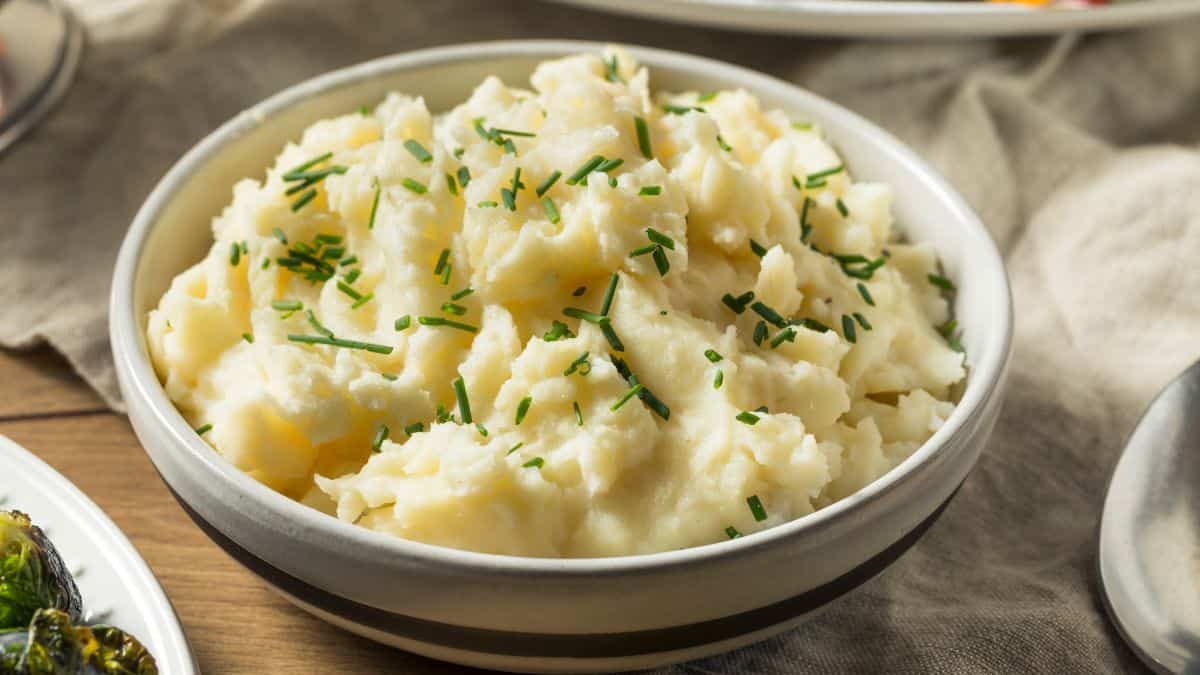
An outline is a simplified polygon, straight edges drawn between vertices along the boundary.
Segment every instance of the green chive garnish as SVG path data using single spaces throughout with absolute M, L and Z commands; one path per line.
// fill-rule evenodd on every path
M 712 363 L 716 363 L 722 361 L 723 357 L 719 353 L 712 349 L 706 349 L 704 352 L 705 357 Z
M 702 103 L 710 101 L 714 99 L 718 96 L 719 92 L 717 91 L 708 91 L 699 95 L 697 99 L 697 103 Z
M 787 320 L 783 318 L 780 314 L 770 307 L 760 301 L 755 301 L 750 307 L 752 310 L 764 319 L 777 327 L 782 328 L 788 325 Z
M 863 314 L 857 312 L 852 314 L 855 319 L 863 329 L 868 331 L 872 330 L 872 326 Z
M 577 401 L 573 401 L 573 407 L 574 411 L 577 421 L 578 426 L 583 426 L 584 422 L 581 410 L 579 405 Z
M 829 332 L 831 329 L 820 321 L 810 318 L 805 318 L 796 323 L 806 328 L 820 333 Z
M 358 262 L 358 259 L 356 255 L 353 255 L 348 257 L 344 258 L 338 262 L 338 266 L 345 266 L 352 265 Z
M 460 375 L 453 383 L 456 398 L 462 423 L 469 424 L 472 422 L 472 417 L 469 400 L 463 379 Z
M 381 188 L 377 179 L 373 180 L 374 190 L 374 194 L 370 211 L 368 226 L 369 230 L 373 229 L 375 222 L 381 192 Z
M 735 298 L 732 294 L 726 293 L 722 298 L 722 302 L 733 311 L 737 314 L 741 314 L 745 311 L 748 300 L 743 301 L 743 298 Z M 752 299 L 754 294 L 750 291 L 747 295 Z
M 349 284 L 353 284 L 361 274 L 361 269 L 357 268 L 352 268 L 344 277 L 345 283 Z
M 640 151 L 644 158 L 649 159 L 653 159 L 648 127 L 646 122 L 641 116 L 635 116 L 634 119 L 637 139 Z
M 578 371 L 582 375 L 586 376 L 590 372 L 591 368 L 589 360 L 589 351 L 584 351 L 580 356 L 575 359 L 563 373 L 564 376 L 569 376 Z
M 548 176 L 542 183 L 537 186 L 535 191 L 537 196 L 540 198 L 555 184 L 562 174 L 560 170 L 556 170 Z
M 270 259 L 268 258 L 264 258 L 261 263 L 260 268 L 264 270 L 268 268 L 270 263 Z
M 499 205 L 497 202 L 490 200 L 486 200 L 478 202 L 477 207 L 480 208 L 493 208 Z
M 673 114 L 682 115 L 694 110 L 698 112 L 706 112 L 704 108 L 697 106 L 683 106 L 671 104 L 665 104 L 661 107 L 663 111 L 669 114 Z
M 213 425 L 210 423 L 206 423 L 201 426 L 196 428 L 195 431 L 198 435 L 203 435 L 212 429 Z
M 756 323 L 753 334 L 753 340 L 756 346 L 761 346 L 762 342 L 767 338 L 768 333 L 767 324 L 761 320 Z
M 753 426 L 759 421 L 759 417 L 754 413 L 747 411 L 741 411 L 736 417 L 737 421 L 747 425 Z
M 411 178 L 406 177 L 402 181 L 402 186 L 414 193 L 419 194 L 425 194 L 427 191 L 427 187 L 421 183 Z
M 843 163 L 836 166 L 822 171 L 809 174 L 807 174 L 806 179 L 808 181 L 813 181 L 840 173 L 844 168 Z
M 278 227 L 274 227 L 272 232 L 273 236 L 283 245 L 287 245 L 288 241 L 286 236 L 282 230 Z
M 827 179 L 822 178 L 811 180 L 806 182 L 805 188 L 809 189 L 813 189 L 823 187 L 827 185 Z
M 304 193 L 291 205 L 291 209 L 293 212 L 297 212 L 315 198 L 317 193 L 316 188 L 311 188 Z
M 326 345 L 353 349 L 357 349 L 380 354 L 389 354 L 394 350 L 391 346 L 359 341 L 342 339 L 324 336 L 288 334 L 288 340 L 300 343 Z
M 605 162 L 605 158 L 599 155 L 595 155 L 582 165 L 573 173 L 567 179 L 566 183 L 569 185 L 576 185 L 598 167 Z
M 334 333 L 318 321 L 312 310 L 308 310 L 306 312 L 308 321 L 313 328 L 320 334 L 328 338 L 334 338 Z
M 513 446 L 506 452 L 506 456 L 512 454 L 521 448 L 524 444 L 523 442 L 519 442 Z
M 452 302 L 446 302 L 440 306 L 441 311 L 457 316 L 461 316 L 465 314 L 467 310 L 465 307 Z
M 723 151 L 728 152 L 732 152 L 732 147 L 727 144 L 727 143 L 719 133 L 716 138 L 718 145 Z
M 388 439 L 389 433 L 389 429 L 386 424 L 380 424 L 373 438 L 371 446 L 371 451 L 378 454 L 381 450 L 381 446 L 384 441 Z
M 618 352 L 624 352 L 624 347 L 622 343 L 612 327 L 610 320 L 606 319 L 598 324 L 602 333 L 613 349 Z
M 544 462 L 543 458 L 539 457 L 535 457 L 522 464 L 522 468 L 536 468 L 540 469 L 544 466 Z M 519 443 L 516 447 L 520 447 Z
M 416 433 L 424 431 L 424 424 L 421 422 L 416 422 L 406 426 L 404 429 L 405 435 L 411 436 Z
M 570 317 L 597 324 L 606 321 L 606 316 L 578 308 L 570 307 L 563 309 L 563 314 Z
M 516 212 L 515 194 L 509 188 L 502 188 L 500 191 L 501 199 L 505 207 L 509 210 Z
M 551 329 L 544 334 L 542 339 L 547 342 L 551 342 L 566 338 L 576 337 L 567 325 L 557 320 L 552 320 L 552 324 Z
M 458 183 L 465 189 L 471 180 L 469 168 L 464 165 L 457 170 Z
M 612 304 L 619 279 L 619 274 L 614 272 L 611 276 L 602 301 L 601 308 L 599 313 L 603 316 L 607 316 Z
M 509 136 L 524 137 L 532 138 L 537 136 L 535 133 L 531 132 L 512 130 L 499 128 L 492 128 L 492 133 Z
M 855 327 L 855 323 L 851 316 L 847 315 L 843 315 L 841 319 L 843 331 L 846 340 L 852 344 L 856 343 L 857 339 Z
M 667 248 L 671 250 L 675 250 L 675 243 L 672 238 L 654 229 L 647 227 L 646 232 L 647 238 L 651 241 Z
M 420 163 L 425 164 L 430 163 L 433 157 L 425 148 L 421 143 L 414 139 L 409 139 L 404 142 L 404 146 Z
M 928 274 L 927 277 L 928 281 L 935 286 L 947 291 L 955 291 L 956 288 L 952 281 L 945 277 L 937 274 Z
M 453 195 L 456 196 L 459 194 L 456 182 L 453 175 L 446 173 L 444 176 L 447 186 L 448 191 Z
M 839 197 L 836 201 L 836 205 L 837 209 L 842 216 L 844 218 L 849 216 L 849 209 Z
M 631 251 L 629 257 L 636 257 L 654 252 L 659 246 L 655 244 L 650 244 L 635 249 Z
M 644 385 L 639 383 L 634 385 L 611 406 L 610 407 L 610 411 L 616 411 L 624 405 L 629 400 L 640 393 L 644 389 Z
M 760 523 L 768 518 L 767 513 L 761 502 L 760 498 L 756 495 L 752 495 L 746 500 L 755 520 Z
M 447 264 L 443 270 L 440 280 L 441 285 L 448 285 L 452 271 L 452 264 Z
M 517 408 L 515 416 L 515 425 L 519 426 L 523 421 L 527 414 L 532 402 L 532 397 L 527 396 L 521 400 Z
M 543 197 L 541 202 L 549 220 L 553 224 L 558 224 L 560 221 L 560 215 L 554 203 L 551 198 L 547 196 L 548 197 Z
M 235 267 L 239 264 L 241 257 L 241 249 L 237 242 L 231 244 L 230 261 L 231 266 Z
M 298 176 L 312 167 L 331 158 L 334 153 L 328 152 L 304 163 L 290 170 L 283 175 L 283 180 L 298 180 Z
M 401 331 L 405 330 L 410 327 L 411 323 L 411 316 L 407 314 L 395 320 L 394 325 L 395 331 Z
M 418 324 L 429 326 L 443 326 L 457 329 L 472 333 L 477 333 L 479 329 L 475 326 L 443 318 L 445 317 L 427 316 L 418 317 Z
M 488 435 L 488 431 L 484 425 L 480 423 L 475 423 L 475 427 L 480 435 L 486 438 Z
M 339 280 L 337 283 L 337 289 L 355 300 L 360 300 L 364 296 L 347 284 L 345 281 Z
M 772 349 L 777 349 L 784 341 L 793 342 L 796 336 L 796 330 L 790 326 L 782 330 L 769 342 Z
M 768 250 L 760 244 L 753 239 L 749 239 L 749 245 L 751 250 L 757 257 L 761 258 L 766 255 Z
M 572 294 L 573 297 L 580 297 L 585 294 L 586 294 L 587 290 L 587 286 L 580 286 L 573 291 Z
M 655 185 L 648 186 L 643 186 L 639 191 L 639 196 L 656 196 L 661 194 L 661 186 Z
M 387 373 L 381 373 L 381 376 L 386 380 L 391 381 L 395 381 L 398 379 L 398 375 Z
M 856 286 L 859 293 L 867 304 L 871 306 L 875 306 L 875 303 L 873 299 L 866 286 L 862 282 L 858 282 Z
M 242 333 L 242 337 L 245 342 L 252 344 L 254 343 L 254 339 L 252 333 Z
M 623 81 L 618 72 L 618 62 L 615 54 L 608 60 L 602 60 L 605 67 L 605 79 L 610 82 L 617 83 L 621 83 Z
M 296 300 L 276 300 L 271 302 L 271 307 L 277 311 L 288 312 L 295 312 L 303 309 L 303 302 Z
M 718 389 L 722 386 L 724 377 L 722 369 L 717 369 L 714 377 L 713 384 L 713 389 Z
M 624 160 L 620 158 L 606 159 L 593 170 L 596 172 L 607 173 L 617 168 L 623 164 Z
M 466 297 L 470 295 L 474 292 L 474 289 L 470 287 L 466 287 L 451 295 L 450 298 L 452 301 L 456 301 Z
M 670 268 L 670 263 L 661 245 L 655 247 L 652 253 L 652 258 L 658 271 L 661 276 L 665 277 Z
M 450 249 L 444 248 L 440 253 L 433 270 L 434 277 L 442 275 L 448 263 L 450 253 Z
M 727 526 L 724 531 L 729 539 L 734 539 L 739 538 L 743 536 L 736 528 L 732 526 Z

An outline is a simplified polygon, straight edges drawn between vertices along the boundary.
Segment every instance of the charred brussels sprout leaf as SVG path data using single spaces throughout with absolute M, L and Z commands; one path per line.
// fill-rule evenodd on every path
M 18 511 L 0 511 L 0 630 L 26 629 L 37 610 L 45 608 L 63 610 L 73 622 L 81 617 L 82 601 L 77 587 L 61 558 L 42 530 L 31 523 L 28 516 Z
M 27 630 L 0 633 L 0 675 L 158 675 L 154 659 L 136 639 L 117 628 L 101 625 L 91 627 L 75 626 L 67 614 L 59 610 L 45 609 L 36 613 Z

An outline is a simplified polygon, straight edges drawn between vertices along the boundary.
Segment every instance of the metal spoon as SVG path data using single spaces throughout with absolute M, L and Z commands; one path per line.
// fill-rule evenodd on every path
M 1200 675 L 1200 361 L 1171 382 L 1153 401 L 1134 430 L 1113 473 L 1101 517 L 1098 558 L 1100 586 L 1111 619 L 1130 646 L 1151 669 L 1159 673 L 1182 673 Z

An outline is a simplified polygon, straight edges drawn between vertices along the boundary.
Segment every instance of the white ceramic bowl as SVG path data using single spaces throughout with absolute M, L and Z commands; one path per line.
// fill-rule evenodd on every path
M 120 381 L 132 424 L 162 477 L 197 524 L 228 552 L 305 610 L 367 637 L 436 658 L 473 665 L 533 672 L 622 670 L 696 658 L 759 640 L 796 624 L 881 571 L 916 541 L 947 503 L 978 458 L 998 413 L 1012 330 L 1009 288 L 1001 259 L 985 227 L 952 189 L 901 143 L 862 118 L 787 83 L 731 65 L 677 53 L 635 47 L 630 51 L 652 70 L 653 85 L 666 90 L 744 88 L 798 118 L 820 122 L 857 177 L 894 185 L 897 219 L 911 240 L 932 242 L 959 289 L 955 308 L 972 368 L 956 412 L 932 439 L 898 467 L 851 497 L 785 525 L 734 540 L 679 551 L 605 559 L 534 559 L 459 551 L 399 539 L 344 523 L 279 495 L 228 464 L 195 434 L 167 397 L 152 368 L 144 337 L 146 317 L 176 275 L 203 257 L 211 242 L 210 221 L 230 199 L 231 187 L 240 177 L 259 176 L 284 144 L 316 119 L 349 111 L 395 90 L 424 96 L 432 110 L 445 110 L 463 100 L 488 73 L 522 84 L 541 60 L 602 47 L 595 43 L 535 41 L 476 44 L 400 54 L 330 73 L 286 90 L 230 120 L 188 152 L 159 183 L 137 215 L 119 254 L 111 299 L 111 338 Z

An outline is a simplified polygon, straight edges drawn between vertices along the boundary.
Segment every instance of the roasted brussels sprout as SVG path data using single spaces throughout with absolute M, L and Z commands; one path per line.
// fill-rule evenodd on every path
M 82 601 L 78 588 L 57 551 L 41 529 L 31 523 L 28 516 L 18 511 L 0 511 L 0 630 L 26 629 L 38 609 L 50 608 L 64 611 L 73 622 L 81 618 Z
M 27 630 L 0 633 L 0 675 L 158 675 L 154 659 L 134 637 L 115 627 L 100 625 L 90 627 L 74 625 L 69 615 L 59 610 L 45 609 L 36 612 Z

